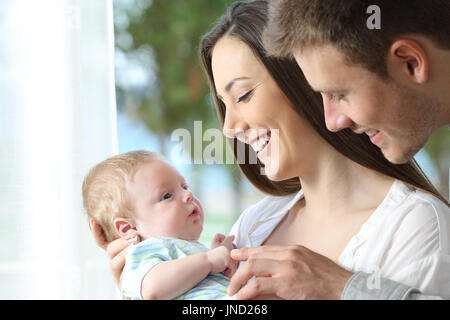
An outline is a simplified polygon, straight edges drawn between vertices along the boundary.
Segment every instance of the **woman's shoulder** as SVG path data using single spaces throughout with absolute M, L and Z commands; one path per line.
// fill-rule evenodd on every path
M 382 206 L 382 210 L 385 211 L 397 210 L 408 213 L 414 212 L 415 213 L 420 213 L 420 215 L 429 217 L 434 216 L 443 216 L 448 218 L 450 212 L 450 208 L 444 202 L 434 195 L 430 193 L 398 180 L 397 179 L 386 197 Z
M 418 219 L 425 220 L 432 218 L 436 220 L 441 220 L 450 223 L 450 208 L 444 202 L 434 195 L 430 193 L 417 188 L 410 186 L 406 186 L 410 189 L 405 201 L 404 205 L 409 209 L 409 216 L 414 217 Z
M 248 230 L 252 230 L 255 226 L 261 222 L 269 220 L 286 212 L 296 201 L 302 197 L 303 193 L 300 190 L 298 193 L 294 193 L 286 196 L 272 196 L 270 195 L 266 196 L 256 203 L 245 209 L 240 215 L 237 221 L 236 221 L 231 229 L 230 234 L 236 236 L 236 243 L 244 240 Z
M 294 193 L 289 195 L 283 196 L 274 196 L 270 195 L 266 196 L 256 203 L 250 206 L 243 211 L 240 217 L 248 219 L 263 220 L 261 219 L 269 218 L 281 212 L 291 204 L 295 198 L 299 198 L 299 193 Z
M 450 239 L 449 235 L 450 229 L 450 208 L 441 200 L 432 194 L 408 185 L 399 186 L 405 194 L 404 198 L 397 207 L 397 214 L 392 217 L 394 220 L 396 215 L 400 221 L 398 234 L 403 234 L 409 238 L 413 236 L 418 241 L 425 241 L 430 242 L 434 239 L 437 245 L 440 249 L 442 253 L 450 254 Z

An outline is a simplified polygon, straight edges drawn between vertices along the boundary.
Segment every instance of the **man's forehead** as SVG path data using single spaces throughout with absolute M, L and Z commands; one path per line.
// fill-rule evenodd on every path
M 331 58 L 337 62 L 345 63 L 346 60 L 344 55 L 335 46 L 328 44 L 317 44 L 315 45 L 307 46 L 301 49 L 297 49 L 293 51 L 293 55 L 299 58 L 305 57 L 309 59 L 313 58 L 322 59 L 329 59 Z
M 323 92 L 332 92 L 344 90 L 348 79 L 352 76 L 348 65 L 345 61 L 343 55 L 339 53 L 336 49 L 331 46 L 318 46 L 314 47 L 306 48 L 304 50 L 295 52 L 293 54 L 295 59 L 299 65 L 311 87 L 316 91 Z

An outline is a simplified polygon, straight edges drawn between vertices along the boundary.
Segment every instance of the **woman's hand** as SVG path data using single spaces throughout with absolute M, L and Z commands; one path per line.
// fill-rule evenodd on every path
M 102 229 L 100 225 L 93 220 L 90 220 L 91 231 L 93 235 L 96 245 L 105 250 L 106 251 L 110 261 L 110 266 L 114 280 L 120 291 L 121 285 L 121 275 L 125 264 L 126 248 L 132 243 L 138 243 L 140 240 L 138 236 L 135 238 L 130 239 L 126 239 L 120 238 L 109 243 L 107 242 Z
M 346 283 L 353 273 L 342 268 L 331 260 L 302 246 L 261 246 L 263 247 L 245 248 L 231 251 L 231 258 L 240 261 L 247 261 L 237 271 L 232 278 L 228 290 L 228 295 L 233 295 L 238 291 L 236 299 L 253 299 L 258 297 L 274 295 L 282 299 L 340 299 L 341 295 Z M 253 276 L 257 277 L 247 283 Z

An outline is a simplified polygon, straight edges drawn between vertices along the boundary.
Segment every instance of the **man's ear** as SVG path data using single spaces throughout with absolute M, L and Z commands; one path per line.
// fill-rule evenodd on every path
M 115 230 L 119 235 L 122 238 L 129 239 L 137 235 L 138 235 L 138 233 L 134 224 L 130 219 L 120 217 L 115 219 L 114 220 L 113 222 Z
M 388 66 L 390 73 L 393 78 L 405 77 L 417 84 L 425 83 L 428 79 L 429 73 L 429 64 L 428 57 L 421 45 L 415 41 L 402 39 L 394 42 L 390 48 L 388 58 Z

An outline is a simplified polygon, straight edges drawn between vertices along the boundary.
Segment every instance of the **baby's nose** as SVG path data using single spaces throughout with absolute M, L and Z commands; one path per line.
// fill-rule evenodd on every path
M 192 201 L 193 199 L 193 195 L 191 191 L 187 190 L 186 190 L 183 197 L 185 203 L 186 201 L 187 203 Z

